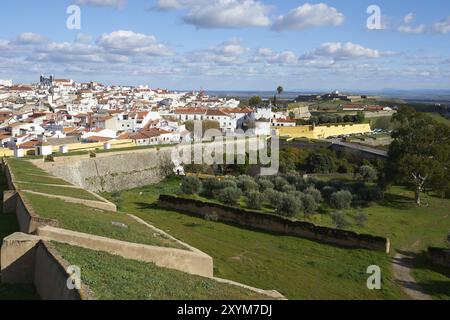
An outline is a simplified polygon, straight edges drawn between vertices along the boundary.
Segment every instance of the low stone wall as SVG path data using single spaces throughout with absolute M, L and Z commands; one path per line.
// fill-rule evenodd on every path
M 442 248 L 429 247 L 427 252 L 429 257 L 433 263 L 446 267 L 450 267 L 450 249 Z
M 13 191 L 4 191 L 4 196 L 3 203 L 4 213 L 15 213 L 18 221 L 19 226 L 19 230 L 24 233 L 32 234 L 36 231 L 38 227 L 48 225 L 56 227 L 58 226 L 58 222 L 55 220 L 42 218 L 37 215 L 32 207 L 28 202 L 23 195 L 22 191 Z
M 213 278 L 213 259 L 209 256 L 199 251 L 195 252 L 188 250 L 153 246 L 122 241 L 98 236 L 45 226 L 38 228 L 37 235 L 45 239 L 64 243 L 85 248 L 91 250 L 102 251 L 129 259 L 154 263 L 158 266 L 177 270 L 192 274 L 210 278 Z
M 67 281 L 71 275 L 66 271 L 70 264 L 62 258 L 50 245 L 36 236 L 19 233 L 15 233 L 4 239 L 1 251 L 1 282 L 7 284 L 33 284 L 41 298 L 45 300 L 90 300 L 95 298 L 88 288 L 82 283 L 81 289 L 69 289 L 67 285 Z
M 292 236 L 296 236 L 325 243 L 343 246 L 345 247 L 362 248 L 390 253 L 390 244 L 389 239 L 370 235 L 360 234 L 353 232 L 324 227 L 320 227 L 310 223 L 287 219 L 276 215 L 266 214 L 218 204 L 202 202 L 197 200 L 175 197 L 176 196 L 161 195 L 158 204 L 162 207 L 188 213 L 198 217 L 203 217 L 207 214 L 215 213 L 219 216 L 219 221 L 249 228 Z

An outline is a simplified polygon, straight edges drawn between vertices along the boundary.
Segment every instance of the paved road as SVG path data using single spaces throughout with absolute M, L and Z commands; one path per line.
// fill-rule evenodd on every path
M 344 142 L 338 139 L 334 139 L 330 141 L 335 145 L 337 145 L 352 149 L 355 149 L 364 152 L 368 153 L 387 158 L 388 156 L 388 152 L 383 150 L 381 150 L 374 148 L 357 144 L 350 143 Z

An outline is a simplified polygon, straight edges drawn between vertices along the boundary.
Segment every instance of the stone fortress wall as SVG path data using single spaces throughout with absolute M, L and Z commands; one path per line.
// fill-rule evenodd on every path
M 160 182 L 167 174 L 171 164 L 170 158 L 171 154 L 171 149 L 157 150 L 150 149 L 143 151 L 129 152 L 106 154 L 100 154 L 93 158 L 86 156 L 70 156 L 60 158 L 56 157 L 54 162 L 44 162 L 41 160 L 33 160 L 34 164 L 49 172 L 50 173 L 84 189 L 95 192 L 111 192 L 125 190 Z

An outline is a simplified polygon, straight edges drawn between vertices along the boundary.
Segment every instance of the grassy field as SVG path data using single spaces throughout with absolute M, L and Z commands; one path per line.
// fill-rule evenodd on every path
M 59 185 L 69 185 L 69 183 L 61 179 L 55 177 L 51 175 L 45 171 L 39 168 L 34 165 L 29 161 L 15 158 L 9 158 L 8 161 L 10 168 L 13 172 L 16 180 L 17 181 L 32 183 L 50 184 Z
M 50 199 L 46 197 L 25 192 L 25 196 L 40 217 L 57 220 L 60 227 L 71 230 L 115 239 L 125 241 L 150 245 L 186 249 L 170 239 L 160 234 L 156 233 L 151 229 L 144 225 L 139 223 L 130 217 L 123 213 L 111 212 L 84 206 L 85 205 L 68 203 L 57 199 Z M 120 223 L 125 225 L 126 227 L 115 226 L 113 223 Z
M 102 300 L 242 300 L 259 300 L 268 299 L 267 297 L 239 287 L 219 283 L 210 279 L 191 275 L 174 270 L 159 267 L 151 263 L 144 263 L 104 253 L 58 243 L 53 243 L 65 260 L 80 267 L 82 281 L 90 287 L 95 293 L 96 297 Z
M 22 190 L 26 190 L 31 191 L 53 195 L 57 195 L 69 197 L 86 200 L 97 201 L 101 201 L 100 199 L 83 189 L 70 187 L 60 186 L 54 186 L 44 185 L 33 183 L 17 183 L 18 187 Z
M 12 285 L 2 284 L 0 280 L 0 300 L 36 300 L 40 299 L 33 285 Z M 2 212 L 2 206 L 0 206 L 0 246 L 4 238 L 19 230 L 19 226 L 15 214 L 6 214 Z M 3 201 L 3 191 L 6 190 L 6 179 L 3 173 L 0 173 L 0 200 Z
M 444 117 L 440 114 L 439 113 L 429 112 L 430 113 L 425 113 L 435 120 L 440 123 L 442 123 L 450 126 L 450 120 Z
M 244 229 L 220 223 L 210 222 L 173 211 L 160 209 L 155 205 L 155 201 L 160 193 L 178 189 L 178 184 L 173 181 L 167 185 L 161 184 L 153 187 L 141 188 L 121 193 L 121 209 L 134 214 L 214 257 L 215 275 L 265 289 L 276 289 L 290 299 L 396 299 L 405 297 L 392 279 L 391 272 L 390 257 L 382 253 L 365 250 L 351 250 L 322 244 L 294 237 L 281 236 Z M 366 286 L 367 277 L 366 272 L 367 267 L 374 264 L 379 265 L 383 273 L 383 288 L 379 291 L 368 290 Z
M 80 188 L 75 188 L 65 181 L 55 177 L 31 163 L 30 161 L 19 159 L 9 159 L 8 162 L 15 178 L 17 187 L 22 190 L 26 190 L 49 194 L 71 197 L 85 200 L 100 201 L 101 200 L 85 190 Z

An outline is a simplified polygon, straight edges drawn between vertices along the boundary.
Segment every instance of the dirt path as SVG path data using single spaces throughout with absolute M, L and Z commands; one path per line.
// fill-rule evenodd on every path
M 394 276 L 400 285 L 402 289 L 411 299 L 416 300 L 432 300 L 432 297 L 422 291 L 424 290 L 419 286 L 414 278 L 411 273 L 412 261 L 411 263 L 412 257 L 402 253 L 397 253 L 393 260 L 393 266 Z

